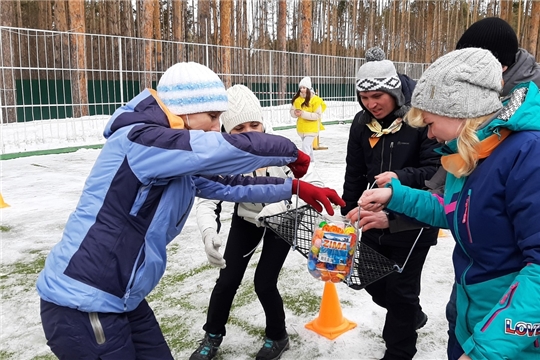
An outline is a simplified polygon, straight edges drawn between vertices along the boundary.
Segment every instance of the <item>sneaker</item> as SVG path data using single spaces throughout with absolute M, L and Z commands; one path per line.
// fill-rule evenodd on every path
M 283 352 L 289 349 L 289 340 L 288 336 L 281 340 L 277 340 L 277 341 L 266 338 L 264 344 L 257 354 L 256 360 L 276 360 L 280 359 Z
M 223 339 L 223 335 L 218 335 L 206 333 L 204 338 L 200 341 L 200 345 L 194 353 L 190 356 L 189 360 L 209 360 L 215 357 L 221 343 Z
M 415 328 L 415 330 L 418 330 L 425 326 L 428 320 L 428 316 L 422 311 L 420 311 L 417 316 L 417 322 Z

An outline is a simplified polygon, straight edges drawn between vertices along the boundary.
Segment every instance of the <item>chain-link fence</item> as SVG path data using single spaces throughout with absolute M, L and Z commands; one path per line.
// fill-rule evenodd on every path
M 0 27 L 0 93 L 1 153 L 35 150 L 100 143 L 104 141 L 101 134 L 109 115 L 147 87 L 155 88 L 161 74 L 170 66 L 180 61 L 195 61 L 206 65 L 220 75 L 227 87 L 241 82 L 252 89 L 261 101 L 266 121 L 274 127 L 293 123 L 288 111 L 291 100 L 297 90 L 300 78 L 310 76 L 315 90 L 329 105 L 322 121 L 351 119 L 360 108 L 355 99 L 354 85 L 355 73 L 365 59 L 317 55 L 178 42 L 89 34 L 5 27 Z M 425 69 L 425 64 L 395 63 L 399 71 L 417 79 Z M 224 69 L 224 58 L 231 58 L 231 70 Z

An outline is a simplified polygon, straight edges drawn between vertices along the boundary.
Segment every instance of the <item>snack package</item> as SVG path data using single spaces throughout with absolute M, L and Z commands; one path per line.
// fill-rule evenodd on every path
M 320 218 L 315 226 L 315 230 L 312 238 L 310 251 L 308 257 L 308 270 L 312 276 L 323 281 L 330 281 L 336 283 L 348 279 L 353 269 L 353 262 L 356 249 L 357 239 L 357 231 L 345 217 L 333 217 L 331 218 Z

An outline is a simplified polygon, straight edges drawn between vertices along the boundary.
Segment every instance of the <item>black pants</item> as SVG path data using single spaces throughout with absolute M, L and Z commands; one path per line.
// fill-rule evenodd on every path
M 253 224 L 239 217 L 234 213 L 224 255 L 227 265 L 225 269 L 220 270 L 220 274 L 211 296 L 207 316 L 207 321 L 203 328 L 207 333 L 226 335 L 226 330 L 225 326 L 228 320 L 233 300 L 243 277 L 252 254 L 246 255 L 257 246 L 264 232 L 264 228 L 260 228 Z M 267 229 L 264 238 L 262 252 L 255 272 L 254 283 L 255 291 L 263 307 L 266 318 L 266 336 L 273 340 L 280 340 L 286 337 L 285 316 L 282 299 L 277 288 L 277 280 L 283 264 L 290 249 L 290 245 L 275 235 L 271 230 Z
M 402 273 L 395 272 L 369 285 L 365 289 L 371 295 L 374 302 L 387 310 L 386 319 L 383 330 L 383 338 L 386 345 L 385 360 L 411 360 L 416 353 L 417 334 L 415 328 L 417 321 L 417 316 L 421 309 L 419 302 L 422 269 L 430 247 L 416 245 Z M 411 248 L 385 245 L 380 245 L 377 239 L 364 234 L 361 241 L 381 254 L 402 266 Z

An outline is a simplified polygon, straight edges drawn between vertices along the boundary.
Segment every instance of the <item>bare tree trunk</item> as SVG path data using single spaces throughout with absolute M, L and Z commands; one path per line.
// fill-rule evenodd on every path
M 76 33 L 70 36 L 71 42 L 71 66 L 72 70 L 71 81 L 71 86 L 73 106 L 73 117 L 79 117 L 89 115 L 88 108 L 88 98 L 87 85 L 85 43 L 85 4 L 84 0 L 71 0 L 68 2 L 69 16 L 69 26 L 72 31 Z
M 286 0 L 278 0 L 278 24 L 277 35 L 278 51 L 281 51 L 280 55 L 280 62 L 281 76 L 279 80 L 279 88 L 280 98 L 283 100 L 288 98 L 286 85 L 287 85 L 287 76 L 288 72 L 287 53 L 286 54 L 287 46 L 287 33 L 286 29 L 287 25 L 287 5 Z
M 134 37 L 134 26 L 133 11 L 132 2 L 129 0 L 121 0 L 121 20 L 120 33 L 125 36 L 130 37 Z
M 369 7 L 369 18 L 368 37 L 366 49 L 374 46 L 374 33 L 375 31 L 374 26 L 376 9 L 375 0 L 370 0 Z
M 331 40 L 330 45 L 331 43 L 330 55 L 337 56 L 338 34 L 339 29 L 338 28 L 338 12 L 337 5 L 333 3 L 333 1 L 332 0 L 330 6 L 331 12 L 331 21 L 332 25 L 331 34 Z
M 350 30 L 350 35 L 348 41 L 349 52 L 348 55 L 350 57 L 355 57 L 356 55 L 356 38 L 358 26 L 357 27 L 358 7 L 358 0 L 353 0 L 351 1 L 352 5 L 352 10 L 351 21 L 349 22 Z
M 207 36 L 209 36 L 208 32 L 210 28 L 210 0 L 199 0 L 198 3 L 198 27 L 199 43 L 206 43 L 208 40 Z
M 143 47 L 144 48 L 142 61 L 144 74 L 141 80 L 141 90 L 145 88 L 152 88 L 152 82 L 153 60 L 153 43 L 149 40 L 153 39 L 153 32 L 154 28 L 153 21 L 153 15 L 156 4 L 156 0 L 146 0 L 142 2 L 140 22 L 141 30 L 141 36 L 144 40 Z
M 231 49 L 232 43 L 231 39 L 232 3 L 230 0 L 220 0 L 220 44 L 224 46 L 222 50 L 222 62 L 221 62 L 223 74 L 222 79 L 226 88 L 232 87 L 231 70 Z
M 218 45 L 219 37 L 218 26 L 219 28 L 218 13 L 218 1 L 220 0 L 213 0 L 211 4 L 213 17 L 212 15 L 212 18 L 213 26 L 209 26 L 212 24 L 208 23 L 209 29 L 213 28 L 214 29 L 213 36 L 213 44 Z
M 154 6 L 153 13 L 153 23 L 154 27 L 153 32 L 153 37 L 151 38 L 158 40 L 155 44 L 156 53 L 155 54 L 155 63 L 161 65 L 163 60 L 163 52 L 162 45 L 163 47 L 162 38 L 162 34 L 161 23 L 162 25 L 161 16 L 161 10 L 159 0 L 157 0 Z
M 38 29 L 43 29 L 48 30 L 50 29 L 52 25 L 52 21 L 51 4 L 49 0 L 42 0 L 37 2 L 38 7 L 37 22 L 36 24 Z
M 527 44 L 527 49 L 531 54 L 536 55 L 540 49 L 537 48 L 540 40 L 539 34 L 540 30 L 540 2 L 532 2 L 532 14 L 530 24 L 530 31 L 529 40 Z M 537 60 L 538 62 L 538 55 Z
M 0 30 L 0 38 L 1 48 L 3 56 L 0 63 L 2 68 L 0 71 L 0 100 L 1 122 L 2 124 L 7 123 L 16 122 L 16 112 L 15 108 L 16 104 L 16 93 L 14 77 L 14 71 L 12 68 L 15 64 L 15 53 L 10 50 L 13 43 L 11 38 L 12 34 L 9 30 Z M 15 3 L 12 1 L 0 1 L 0 25 L 7 26 L 13 26 L 14 15 L 15 11 Z
M 300 0 L 301 8 L 301 23 L 302 29 L 300 45 L 301 43 L 301 52 L 307 55 L 311 54 L 312 28 L 312 0 Z M 303 68 L 301 73 L 306 75 L 310 74 L 311 70 L 311 56 L 304 56 L 302 62 Z
M 54 56 L 54 63 L 57 68 L 64 68 L 66 63 L 64 56 L 64 54 L 67 54 L 69 49 L 69 35 L 64 34 L 60 34 L 57 38 L 58 40 L 54 42 L 56 56 Z M 69 30 L 68 25 L 67 10 L 66 6 L 68 1 L 62 0 L 56 0 L 55 3 L 54 21 L 55 25 L 57 31 L 66 32 Z
M 428 6 L 426 24 L 426 47 L 424 61 L 426 63 L 431 63 L 433 59 L 433 47 L 434 49 L 433 42 L 434 36 L 435 20 L 434 15 L 435 5 L 434 1 L 429 1 L 427 5 Z

